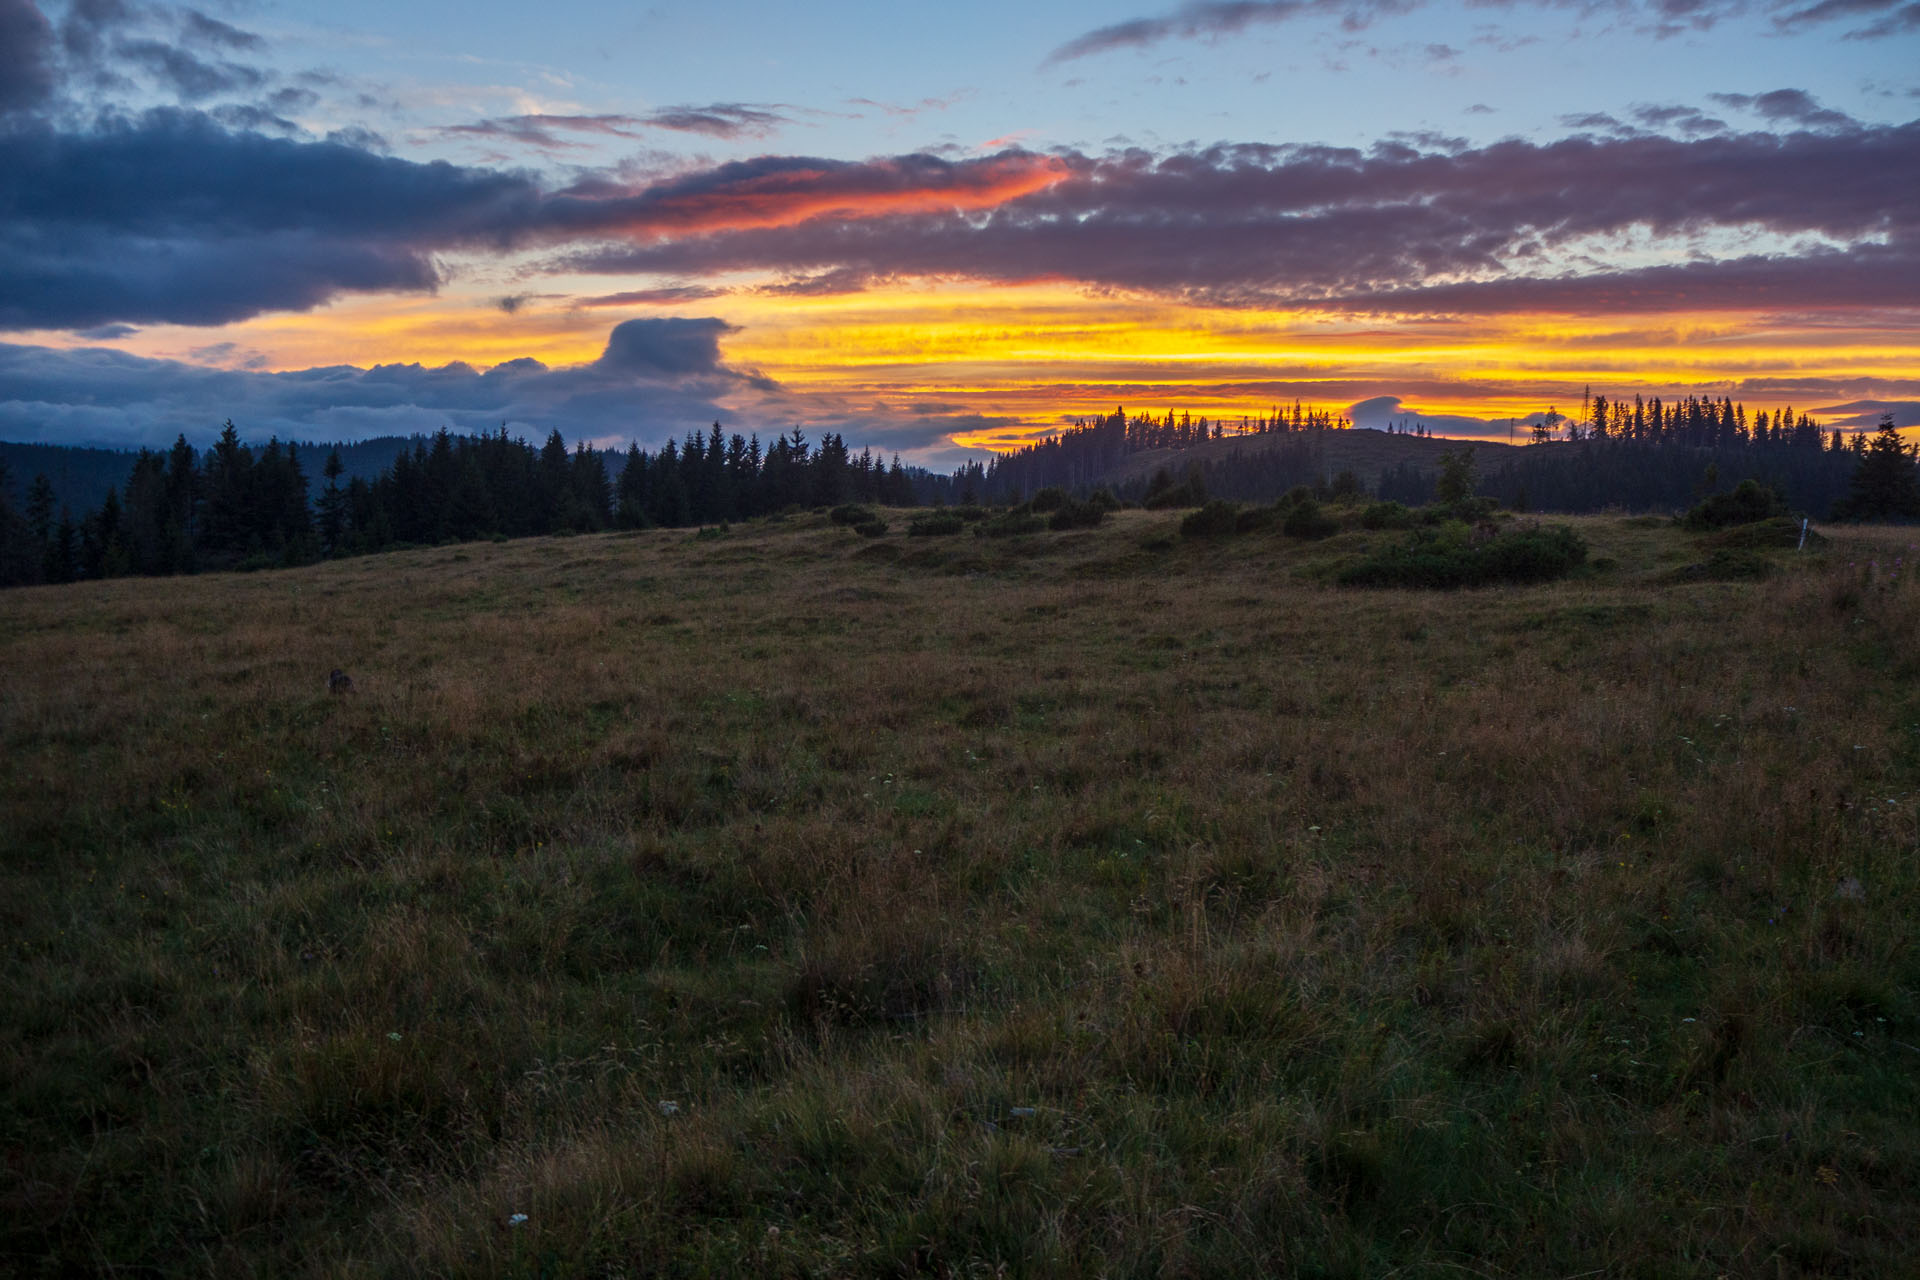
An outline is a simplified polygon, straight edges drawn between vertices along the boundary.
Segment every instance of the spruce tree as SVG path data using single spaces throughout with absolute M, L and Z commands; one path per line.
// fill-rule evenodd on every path
M 1834 509 L 1834 518 L 1844 520 L 1920 519 L 1920 480 L 1913 451 L 1906 446 L 1894 424 L 1894 416 L 1889 412 L 1882 417 L 1877 433 L 1857 465 L 1848 495 Z
M 337 445 L 329 454 L 323 467 L 326 486 L 319 499 L 319 530 L 322 554 L 330 556 L 339 555 L 343 549 L 346 531 L 346 496 L 339 487 L 338 480 L 345 470 Z

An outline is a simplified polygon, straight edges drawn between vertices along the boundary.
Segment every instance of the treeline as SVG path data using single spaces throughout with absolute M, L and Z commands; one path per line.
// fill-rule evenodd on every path
M 1842 448 L 1842 433 L 1836 429 L 1829 437 L 1814 419 L 1789 407 L 1771 413 L 1759 411 L 1750 419 L 1743 403 L 1690 396 L 1667 405 L 1658 397 L 1635 396 L 1630 406 L 1624 398 L 1591 397 L 1580 419 L 1566 421 L 1568 440 L 1614 440 L 1638 443 L 1671 444 L 1707 449 L 1782 446 L 1805 449 Z M 1553 410 L 1542 420 L 1551 435 Z
M 1682 510 L 1717 488 L 1750 479 L 1782 490 L 1798 509 L 1824 514 L 1842 501 L 1866 445 L 1866 433 L 1824 429 L 1811 415 L 1788 408 L 1752 412 L 1730 398 L 1620 396 L 1588 396 L 1576 417 L 1553 408 L 1528 416 L 1531 440 L 1554 448 L 1518 451 L 1481 475 L 1480 492 L 1509 504 L 1570 513 L 1614 509 Z M 1322 433 L 1352 425 L 1336 413 L 1296 404 L 1255 418 L 1209 420 L 1182 413 L 1128 415 L 1121 408 L 1103 418 L 1079 419 L 1059 435 L 954 473 L 946 488 L 959 501 L 1011 501 L 1050 485 L 1083 494 L 1104 485 L 1125 501 L 1140 501 L 1153 480 L 1140 478 L 1115 484 L 1110 477 L 1130 456 L 1144 450 L 1181 449 L 1244 435 L 1295 433 L 1297 439 L 1246 450 L 1230 448 L 1166 468 L 1179 480 L 1194 476 L 1208 495 L 1240 501 L 1271 501 L 1299 486 L 1351 488 L 1356 478 L 1327 474 Z M 1367 477 L 1377 498 L 1421 506 L 1433 499 L 1432 467 L 1405 460 Z M 1411 416 L 1389 434 L 1432 435 Z
M 815 446 L 798 428 L 763 448 L 757 436 L 724 433 L 719 424 L 650 453 L 633 446 L 623 453 L 568 446 L 557 430 L 539 448 L 505 433 L 459 438 L 444 430 L 401 451 L 375 479 L 347 478 L 337 446 L 324 460 L 318 494 L 312 492 L 301 450 L 273 439 L 257 451 L 242 443 L 231 421 L 203 455 L 179 438 L 168 452 L 140 451 L 122 488 L 110 488 L 99 507 L 78 517 L 56 502 L 51 482 L 39 473 L 19 503 L 0 459 L 0 585 L 68 582 L 76 579 L 294 565 L 394 548 L 484 538 L 719 523 L 799 507 L 830 507 L 851 502 L 912 506 L 925 473 L 850 450 L 840 435 L 828 433 Z
M 957 472 L 955 482 L 963 488 L 971 479 L 982 498 L 1013 500 L 1051 486 L 1080 491 L 1098 484 L 1130 455 L 1149 450 L 1186 449 L 1213 440 L 1256 435 L 1315 432 L 1349 427 L 1351 422 L 1333 412 L 1297 402 L 1290 408 L 1275 405 L 1266 415 L 1216 419 L 1168 410 L 1163 417 L 1148 413 L 1129 415 L 1121 406 L 1105 417 L 1077 418 L 1060 434 Z
M 1691 506 L 1706 495 L 1749 479 L 1782 492 L 1795 509 L 1824 516 L 1846 495 L 1861 454 L 1851 447 L 1838 451 L 1784 447 L 1696 447 L 1674 443 L 1584 440 L 1551 448 L 1504 451 L 1479 475 L 1477 494 L 1497 498 L 1506 508 L 1576 514 L 1612 509 L 1641 512 L 1676 512 Z M 1379 472 L 1372 489 L 1379 499 L 1417 507 L 1433 500 L 1435 479 L 1431 471 L 1402 462 Z

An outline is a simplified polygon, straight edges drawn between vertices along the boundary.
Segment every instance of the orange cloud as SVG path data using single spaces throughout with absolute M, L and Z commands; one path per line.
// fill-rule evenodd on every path
M 773 157 L 727 165 L 626 197 L 590 200 L 601 229 L 634 237 L 655 237 L 793 226 L 822 216 L 856 220 L 888 216 L 987 209 L 1052 186 L 1071 176 L 1068 164 L 1058 157 L 1014 151 L 969 161 L 949 162 L 926 156 L 907 156 L 857 164 Z

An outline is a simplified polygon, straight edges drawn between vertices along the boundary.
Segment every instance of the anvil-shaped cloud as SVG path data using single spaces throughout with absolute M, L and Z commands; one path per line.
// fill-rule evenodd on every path
M 163 445 L 179 434 L 204 444 L 229 416 L 252 438 L 348 440 L 378 435 L 429 432 L 443 426 L 477 431 L 506 425 L 535 435 L 557 427 L 570 437 L 664 441 L 727 414 L 722 402 L 741 393 L 772 395 L 776 387 L 722 363 L 718 342 L 729 326 L 716 318 L 630 319 L 614 328 L 602 356 L 587 364 L 553 369 L 531 358 L 506 362 L 483 372 L 461 362 L 428 368 L 417 364 L 319 368 L 275 373 L 222 370 L 94 348 L 65 351 L 0 344 L 0 438 L 70 444 Z

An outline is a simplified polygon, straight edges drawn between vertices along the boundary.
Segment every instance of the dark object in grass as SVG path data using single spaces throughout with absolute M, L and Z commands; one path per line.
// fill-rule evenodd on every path
M 1050 513 L 1057 510 L 1071 502 L 1071 497 L 1064 488 L 1057 486 L 1051 486 L 1038 490 L 1026 505 L 1031 512 L 1043 514 Z
M 341 669 L 337 668 L 331 671 L 328 677 L 327 684 L 329 693 L 335 695 L 351 694 L 355 692 L 355 687 L 352 678 Z
M 1446 589 L 1502 583 L 1544 582 L 1567 576 L 1586 561 L 1587 543 L 1568 526 L 1518 529 L 1478 538 L 1465 526 L 1455 524 L 1437 531 L 1422 529 L 1375 552 L 1341 571 L 1337 580 L 1341 585 Z
M 1228 536 L 1238 531 L 1240 512 L 1237 504 L 1219 499 L 1209 501 L 1183 518 L 1180 525 L 1180 532 L 1183 537 L 1196 538 L 1215 538 Z
M 1360 521 L 1363 528 L 1370 530 L 1408 529 L 1414 525 L 1414 515 L 1407 507 L 1396 501 L 1383 501 L 1370 504 L 1361 514 Z
M 1096 527 L 1105 520 L 1109 507 L 1093 499 L 1084 502 L 1069 500 L 1066 504 L 1053 511 L 1048 520 L 1049 527 L 1056 531 Z
M 1282 531 L 1290 537 L 1312 540 L 1324 539 L 1338 532 L 1340 522 L 1325 513 L 1318 502 L 1311 498 L 1302 498 L 1294 501 L 1282 520 Z
M 1731 526 L 1702 538 L 1699 543 L 1705 547 L 1733 549 L 1781 548 L 1793 549 L 1802 546 L 1802 521 L 1790 516 L 1779 516 L 1758 522 Z M 1806 547 L 1824 546 L 1828 539 L 1810 529 L 1804 534 Z
M 1143 501 L 1145 507 L 1156 510 L 1177 507 L 1200 507 L 1208 501 L 1205 485 L 1198 465 L 1189 465 L 1183 481 L 1176 483 L 1164 467 L 1157 469 L 1151 479 Z
M 1668 572 L 1662 580 L 1670 583 L 1742 581 L 1760 580 L 1771 576 L 1776 570 L 1774 563 L 1762 552 L 1748 548 L 1723 548 L 1715 551 L 1706 561 L 1687 564 Z
M 1744 479 L 1731 492 L 1711 495 L 1694 506 L 1681 520 L 1689 530 L 1702 531 L 1760 522 L 1787 516 L 1789 512 L 1784 496 L 1777 488 L 1763 486 L 1753 479 Z
M 879 519 L 878 514 L 873 508 L 860 504 L 849 504 L 833 507 L 829 513 L 829 519 L 836 525 L 856 528 L 861 525 Z
M 967 523 L 958 515 L 949 511 L 941 510 L 914 517 L 908 524 L 907 534 L 911 537 L 948 536 L 960 534 Z
M 1046 515 L 1015 509 L 982 522 L 975 527 L 976 536 L 987 537 L 1004 537 L 1025 535 L 1044 531 L 1049 527 Z
M 863 537 L 874 538 L 883 536 L 889 531 L 889 523 L 873 514 L 869 519 L 856 523 L 851 526 L 855 532 Z

